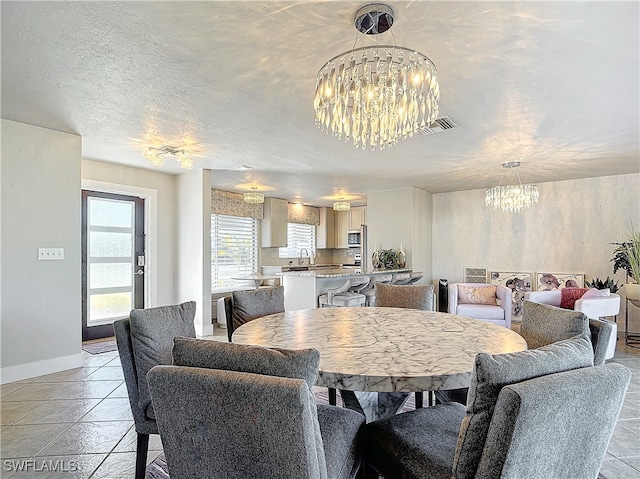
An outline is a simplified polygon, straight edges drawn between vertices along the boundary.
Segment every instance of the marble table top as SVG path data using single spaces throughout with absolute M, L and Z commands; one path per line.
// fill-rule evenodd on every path
M 291 276 L 299 276 L 325 278 L 356 276 L 365 276 L 385 274 L 392 274 L 402 272 L 411 272 L 411 269 L 400 269 L 378 270 L 368 270 L 370 271 L 356 273 L 354 268 L 340 268 L 338 269 L 325 269 L 309 271 L 295 271 L 283 272 L 282 275 Z
M 512 330 L 475 319 L 445 313 L 395 308 L 365 307 L 342 307 L 290 311 L 256 319 L 239 327 L 233 334 L 234 343 L 293 349 L 315 348 L 320 351 L 320 373 L 317 385 L 327 387 L 354 391 L 405 392 L 461 388 L 469 386 L 475 356 L 479 351 L 493 354 L 526 350 L 526 341 Z

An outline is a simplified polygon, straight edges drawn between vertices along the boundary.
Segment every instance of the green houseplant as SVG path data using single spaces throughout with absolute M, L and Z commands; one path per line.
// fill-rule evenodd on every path
M 614 243 L 618 246 L 614 251 L 614 256 L 611 261 L 614 263 L 614 273 L 620 269 L 625 271 L 634 283 L 626 283 L 624 287 L 627 298 L 634 301 L 640 301 L 640 231 L 636 231 L 632 228 L 630 240 L 620 243 Z
M 393 269 L 397 268 L 398 258 L 397 252 L 393 249 L 388 249 L 386 250 L 382 250 L 379 255 L 380 268 L 385 269 Z
M 601 278 L 596 277 L 589 281 L 585 281 L 585 285 L 590 288 L 595 288 L 601 290 L 605 289 L 609 289 L 611 293 L 615 293 L 621 288 L 618 282 L 608 277 L 604 280 L 599 279 Z

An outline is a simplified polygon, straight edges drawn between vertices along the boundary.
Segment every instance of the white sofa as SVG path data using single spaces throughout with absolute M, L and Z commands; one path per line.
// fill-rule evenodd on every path
M 612 293 L 607 296 L 581 299 L 576 300 L 574 310 L 581 312 L 586 315 L 589 319 L 604 320 L 605 317 L 616 316 L 620 310 L 620 295 Z M 525 293 L 525 300 L 560 307 L 562 294 L 560 290 L 552 290 L 550 291 L 538 291 Z M 613 330 L 606 353 L 605 359 L 610 359 L 614 357 L 617 337 L 617 323 L 609 321 L 613 326 Z
M 448 313 L 475 318 L 505 327 L 511 329 L 512 307 L 512 290 L 504 286 L 481 283 L 454 283 L 449 285 L 448 290 Z M 496 286 L 496 298 L 499 305 L 475 304 L 460 304 L 458 301 L 458 285 L 469 287 L 489 287 Z

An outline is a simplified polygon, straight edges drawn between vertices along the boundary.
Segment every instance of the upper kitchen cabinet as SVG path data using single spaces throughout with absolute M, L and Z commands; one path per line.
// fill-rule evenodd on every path
M 322 207 L 320 210 L 320 224 L 317 229 L 316 248 L 321 249 L 335 248 L 335 225 L 334 210 L 331 208 Z
M 334 212 L 335 222 L 335 239 L 334 248 L 348 248 L 348 232 L 350 228 L 350 211 L 341 211 L 339 212 Z
M 362 225 L 366 225 L 366 206 L 360 206 L 358 207 L 352 207 L 349 211 L 349 230 L 359 230 Z
M 287 246 L 287 232 L 288 210 L 288 204 L 287 200 L 275 198 L 265 198 L 264 205 L 264 217 L 261 226 L 261 247 L 283 247 Z

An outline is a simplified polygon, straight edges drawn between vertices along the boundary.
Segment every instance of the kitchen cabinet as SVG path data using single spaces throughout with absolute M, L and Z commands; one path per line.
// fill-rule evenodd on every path
M 334 211 L 332 208 L 322 207 L 320 210 L 320 224 L 317 229 L 316 242 L 316 248 L 319 249 L 335 248 L 335 224 Z
M 275 198 L 265 198 L 264 207 L 264 215 L 261 224 L 261 247 L 283 247 L 287 246 L 287 232 L 288 210 L 288 204 L 287 200 Z
M 360 230 L 361 225 L 366 225 L 366 206 L 360 206 L 358 207 L 352 207 L 349 211 L 349 230 Z
M 334 212 L 334 216 L 335 220 L 334 222 L 335 228 L 335 239 L 334 248 L 348 248 L 348 232 L 350 228 L 350 211 L 345 211 L 341 212 Z

